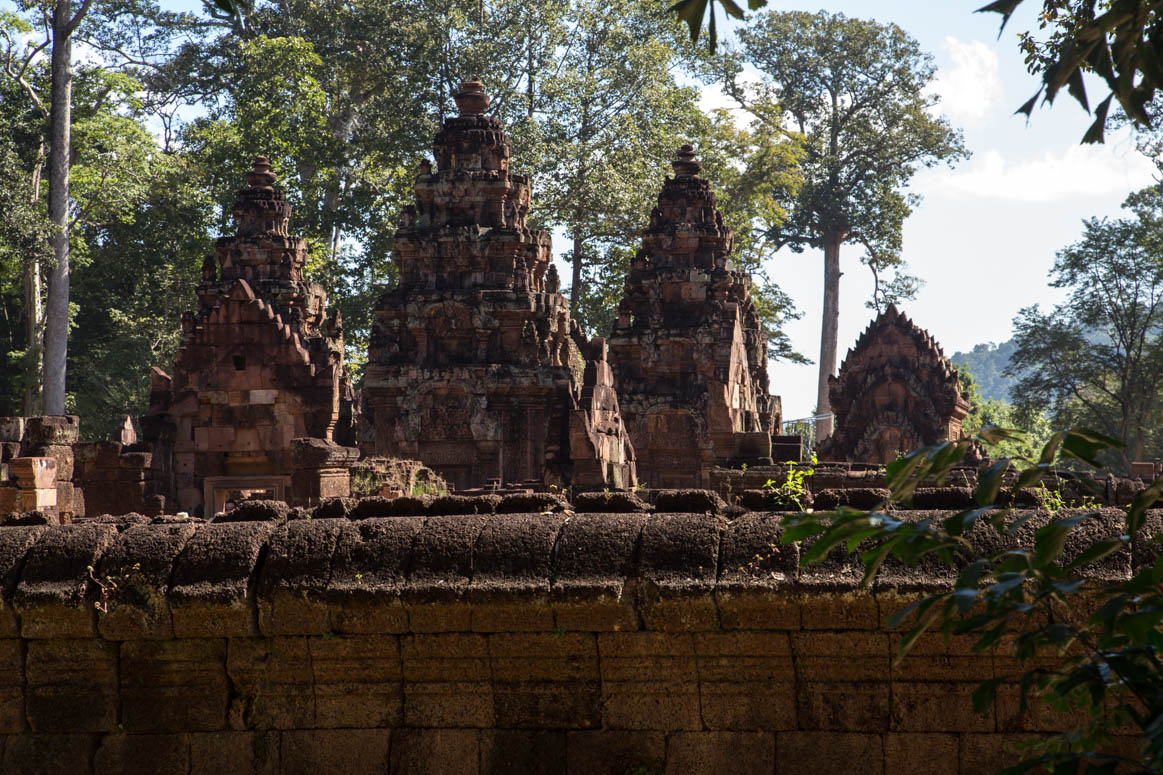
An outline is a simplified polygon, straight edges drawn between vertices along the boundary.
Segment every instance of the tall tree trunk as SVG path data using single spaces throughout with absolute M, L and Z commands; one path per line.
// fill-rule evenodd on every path
M 53 237 L 54 263 L 49 279 L 47 308 L 45 316 L 43 410 L 52 416 L 65 413 L 66 372 L 69 314 L 69 180 L 71 160 L 71 36 L 77 20 L 72 17 L 72 0 L 58 0 L 54 11 L 51 69 L 50 147 L 48 159 L 49 173 L 49 217 L 57 229 Z
M 816 413 L 822 414 L 831 412 L 828 378 L 834 374 L 836 370 L 838 336 L 840 267 L 839 258 L 841 239 L 840 235 L 828 235 L 824 243 L 824 287 L 817 402 Z M 818 442 L 832 435 L 834 426 L 833 418 L 829 416 L 818 420 L 816 426 L 816 438 Z
M 24 367 L 24 391 L 22 412 L 26 417 L 41 414 L 41 396 L 43 329 L 43 308 L 41 278 L 41 267 L 39 254 L 34 254 L 29 260 L 25 268 L 25 300 L 27 343 Z M 38 144 L 37 159 L 33 167 L 30 201 L 34 206 L 39 200 L 42 173 L 45 159 L 43 135 Z
M 579 237 L 573 238 L 572 263 L 572 282 L 570 296 L 570 304 L 571 314 L 576 314 L 577 309 L 580 301 L 580 295 L 582 284 L 582 262 L 583 240 Z

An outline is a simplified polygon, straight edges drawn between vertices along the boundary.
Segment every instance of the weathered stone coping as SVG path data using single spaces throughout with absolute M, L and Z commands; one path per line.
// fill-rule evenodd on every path
M 632 630 L 681 631 L 880 627 L 881 618 L 896 608 L 899 594 L 949 584 L 955 571 L 934 562 L 917 569 L 889 565 L 871 593 L 859 590 L 860 568 L 851 558 L 837 556 L 822 564 L 800 567 L 798 546 L 780 544 L 780 513 L 749 513 L 735 519 L 693 513 L 611 514 L 543 513 L 203 523 L 160 517 L 148 522 L 142 517 L 72 525 L 0 527 L 0 637 L 136 639 L 478 631 Z M 1153 557 L 1148 545 L 1133 559 L 1129 549 L 1112 555 L 1089 572 L 1104 578 L 1124 578 Z M 1108 508 L 1067 546 L 1067 556 L 1080 551 L 1084 539 L 1121 532 L 1123 511 Z M 1029 521 L 1012 541 L 1029 546 L 1035 529 L 1050 519 L 1044 512 Z M 1001 546 L 1001 538 L 982 526 L 972 536 L 983 549 Z M 942 518 L 952 512 L 903 512 L 911 519 Z M 1149 524 L 1158 528 L 1161 512 L 1153 512 Z

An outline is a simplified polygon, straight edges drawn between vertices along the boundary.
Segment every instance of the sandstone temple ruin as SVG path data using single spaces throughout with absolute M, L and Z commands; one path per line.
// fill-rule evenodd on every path
M 929 335 L 891 306 L 866 329 L 830 386 L 837 430 L 810 471 L 772 464 L 781 401 L 767 392 L 766 345 L 746 274 L 731 266 L 732 236 L 690 146 L 680 149 L 632 266 L 610 343 L 581 333 L 558 286 L 547 232 L 529 228 L 530 179 L 509 171 L 510 144 L 479 82 L 469 81 L 455 98 L 461 115 L 446 120 L 395 235 L 399 283 L 379 299 L 360 402 L 345 373 L 342 324 L 319 284 L 304 280 L 305 243 L 289 231 L 290 209 L 265 158 L 256 159 L 233 210 L 236 227 L 204 265 L 197 312 L 183 315 L 181 349 L 169 374 L 155 368 L 140 441 L 127 417 L 116 440 L 80 443 L 77 417 L 0 418 L 0 773 L 310 773 L 314 775 L 719 773 L 988 775 L 1016 761 L 1014 746 L 1035 735 L 1078 729 L 1078 714 L 1025 710 L 1018 683 L 1001 681 L 988 714 L 972 712 L 981 683 L 1014 675 L 1019 665 L 1008 643 L 982 651 L 974 634 L 920 633 L 906 661 L 893 661 L 903 635 L 889 616 L 922 590 L 949 588 L 959 571 L 936 563 L 887 563 L 871 588 L 852 559 L 832 552 L 819 563 L 804 563 L 801 542 L 786 543 L 785 508 L 874 507 L 888 495 L 883 463 L 916 446 L 959 437 L 967 409 L 955 370 Z M 459 493 L 347 497 L 357 437 L 393 465 L 435 467 Z M 1110 478 L 1100 496 L 1063 477 L 1056 482 L 1072 515 L 1088 510 L 1092 535 L 1120 536 L 1143 481 Z M 966 530 L 963 540 L 977 552 L 1029 547 L 1030 535 L 1055 520 L 1011 471 L 1012 501 L 1030 509 L 1019 531 Z M 977 505 L 968 466 L 961 485 L 927 482 L 899 507 L 939 521 Z M 1112 550 L 1081 572 L 1105 583 L 1128 580 L 1155 564 L 1158 541 Z M 1112 731 L 1111 751 L 1134 751 L 1142 738 L 1127 724 Z M 797 471 L 802 484 L 792 501 L 769 485 Z M 1161 530 L 1163 510 L 1150 510 L 1143 524 Z M 229 512 L 229 500 L 261 498 Z
M 461 115 L 446 120 L 434 143 L 436 169 L 424 161 L 415 185 L 416 205 L 405 210 L 394 241 L 400 282 L 378 302 L 362 392 L 378 455 L 419 459 L 460 489 L 507 483 L 627 487 L 634 485 L 634 453 L 622 423 L 603 340 L 587 341 L 571 318 L 551 260 L 550 235 L 525 225 L 530 203 L 530 178 L 510 171 L 510 141 L 499 120 L 484 114 L 490 100 L 479 82 L 469 81 L 455 99 Z
M 771 435 L 780 431 L 780 398 L 768 393 L 766 340 L 750 296 L 750 275 L 731 266 L 733 234 L 718 210 L 709 182 L 700 177 L 701 166 L 691 146 L 685 144 L 672 164 L 675 174 L 665 182 L 639 250 L 632 263 L 610 343 L 621 409 L 638 457 L 638 474 L 643 483 L 655 487 L 705 486 L 710 469 L 716 464 L 771 463 Z
M 415 204 L 404 209 L 394 243 L 398 281 L 376 304 L 366 369 L 358 397 L 344 367 L 342 323 L 320 284 L 305 279 L 306 243 L 290 233 L 291 208 L 266 158 L 256 159 L 234 204 L 235 235 L 222 237 L 203 267 L 198 312 L 183 314 L 181 348 L 170 373 L 155 368 L 139 443 L 130 422 L 122 441 L 77 446 L 75 419 L 63 435 L 36 430 L 4 435 L 0 511 L 27 504 L 66 515 L 105 512 L 180 510 L 209 516 L 242 499 L 269 498 L 307 507 L 349 492 L 350 470 L 361 452 L 384 459 L 415 461 L 438 472 L 454 491 L 707 487 L 731 480 L 725 471 L 799 460 L 799 437 L 780 437 L 780 398 L 768 392 L 766 339 L 750 293 L 750 276 L 732 264 L 733 237 L 691 145 L 679 148 L 630 268 L 610 339 L 587 338 L 572 319 L 553 264 L 549 233 L 528 226 L 532 181 L 510 169 L 511 144 L 499 119 L 486 114 L 490 100 L 479 81 L 466 81 L 455 99 L 460 114 L 446 119 L 414 183 Z M 916 446 L 958 437 L 967 409 L 955 370 L 929 336 L 891 306 L 865 330 L 831 385 L 837 432 L 819 448 L 822 460 L 881 464 Z M 61 424 L 52 418 L 29 423 L 34 429 Z
M 883 464 L 919 447 L 959 438 L 969 406 L 962 392 L 957 371 L 928 332 L 921 329 L 891 304 L 864 331 L 841 365 L 838 376 L 830 378 L 830 404 L 835 417 L 835 434 L 820 445 L 819 454 L 821 460 Z
M 266 158 L 256 159 L 232 210 L 238 233 L 218 239 L 215 259 L 207 258 L 198 290 L 199 311 L 182 315 L 182 339 L 172 376 L 156 368 L 152 371 L 149 413 L 142 420 L 144 438 L 151 444 L 157 491 L 178 509 L 216 514 L 231 499 L 262 493 L 272 498 L 303 501 L 347 493 L 347 470 L 359 453 L 334 441 L 352 441 L 351 430 L 338 427 L 344 402 L 350 410 L 351 388 L 343 362 L 342 326 L 337 309 L 328 313 L 323 286 L 303 279 L 306 241 L 288 234 L 290 207 Z

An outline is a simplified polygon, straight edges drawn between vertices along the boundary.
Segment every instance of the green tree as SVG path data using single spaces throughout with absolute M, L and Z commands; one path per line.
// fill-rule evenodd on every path
M 669 19 L 659 17 L 651 4 L 642 0 L 574 0 L 565 17 L 572 33 L 556 64 L 554 73 L 541 81 L 534 111 L 534 126 L 516 152 L 534 163 L 536 215 L 547 225 L 562 227 L 570 244 L 567 256 L 572 266 L 571 307 L 580 308 L 588 263 L 617 270 L 616 252 L 636 243 L 676 149 L 687 141 L 690 127 L 699 120 L 696 89 L 678 85 L 674 70 L 683 62 L 675 26 Z M 595 321 L 607 311 L 583 311 L 581 318 Z
M 1121 441 L 1119 461 L 1124 470 L 1131 461 L 1159 455 L 1160 389 L 1163 385 L 1163 191 L 1157 185 L 1131 195 L 1123 205 L 1130 217 L 1115 219 L 1088 219 L 1080 241 L 1058 252 L 1051 274 L 1051 286 L 1070 290 L 1069 299 L 1046 314 L 1036 306 L 1023 309 L 1014 323 L 1016 348 L 1006 373 L 1019 378 L 1011 393 L 1019 407 L 1047 407 L 1053 421 L 1088 425 Z
M 1111 91 L 1093 109 L 1094 121 L 1083 137 L 1083 143 L 1102 143 L 1112 101 L 1116 101 L 1126 118 L 1143 127 L 1151 127 L 1158 112 L 1151 105 L 1163 82 L 1163 72 L 1158 61 L 1159 35 L 1163 27 L 1163 3 L 1159 0 L 1110 0 L 1096 4 L 1095 0 L 1042 0 L 1038 34 L 1028 30 L 1018 34 L 1030 73 L 1041 76 L 1042 86 L 1018 111 L 1029 116 L 1040 99 L 1051 104 L 1063 87 L 1087 112 L 1092 112 L 1083 75 L 1096 74 Z M 669 10 L 688 23 L 692 42 L 697 42 L 705 22 L 709 28 L 709 50 L 714 53 L 717 43 L 715 8 L 716 1 L 727 15 L 742 20 L 745 12 L 734 0 L 679 0 Z M 1013 14 L 1025 0 L 996 0 L 976 10 L 1002 15 L 1000 37 Z M 748 7 L 753 11 L 767 6 L 767 0 L 748 0 Z
M 995 455 L 1003 457 L 1034 459 L 1052 434 L 1051 422 L 1044 412 L 1027 407 L 1019 408 L 1006 401 L 983 396 L 975 379 L 975 375 L 968 365 L 957 364 L 962 391 L 966 394 L 970 409 L 962 424 L 963 433 L 973 437 L 990 427 L 1018 429 L 1022 434 L 1013 438 L 1000 439 L 991 450 Z
M 818 384 L 818 412 L 828 408 L 828 379 L 836 368 L 842 245 L 854 243 L 864 248 L 863 260 L 878 277 L 877 305 L 908 293 L 914 281 L 899 277 L 880 288 L 881 274 L 901 267 L 901 227 L 918 198 L 903 191 L 916 169 L 944 162 L 952 163 L 967 156 L 958 131 L 929 112 L 938 99 L 927 89 L 936 72 L 931 59 L 900 27 L 820 12 L 815 14 L 801 12 L 767 13 L 739 33 L 739 49 L 724 58 L 723 75 L 726 91 L 771 133 L 797 132 L 804 141 L 803 184 L 787 221 L 772 228 L 774 242 L 798 252 L 810 247 L 824 252 L 824 297 Z M 750 64 L 762 76 L 757 85 L 744 78 L 744 66 Z M 820 423 L 820 439 L 831 434 L 831 419 Z

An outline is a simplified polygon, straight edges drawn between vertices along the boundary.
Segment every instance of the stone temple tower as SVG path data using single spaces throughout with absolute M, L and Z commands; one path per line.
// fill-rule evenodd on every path
M 711 466 L 730 463 L 770 464 L 771 434 L 779 425 L 780 399 L 768 394 L 766 343 L 750 294 L 750 275 L 732 267 L 733 233 L 724 221 L 691 146 L 683 145 L 672 164 L 675 175 L 665 181 L 640 250 L 632 262 L 619 312 L 609 344 L 622 413 L 638 456 L 638 474 L 642 482 L 653 487 L 707 486 Z
M 434 142 L 436 167 L 423 161 L 414 188 L 417 203 L 404 210 L 394 242 L 400 281 L 377 302 L 363 389 L 366 419 L 374 428 L 375 454 L 420 459 L 459 489 L 511 482 L 627 487 L 634 483 L 633 453 L 623 426 L 602 339 L 587 340 L 572 320 L 553 265 L 549 234 L 525 224 L 530 205 L 530 179 L 510 171 L 510 140 L 498 119 L 485 115 L 490 99 L 478 81 L 467 81 L 455 98 L 460 116 L 446 119 Z
M 142 418 L 143 436 L 153 446 L 155 475 L 176 508 L 213 514 L 228 501 L 249 497 L 273 497 L 301 503 L 317 502 L 322 497 L 347 494 L 347 470 L 358 450 L 338 445 L 352 440 L 351 426 L 341 427 L 340 415 L 350 415 L 351 387 L 343 363 L 342 325 L 337 309 L 327 313 L 327 298 L 321 284 L 305 280 L 306 241 L 289 233 L 291 209 L 266 158 L 257 157 L 232 208 L 237 233 L 219 238 L 215 255 L 204 262 L 202 282 L 197 287 L 199 310 L 182 315 L 182 342 L 170 376 L 155 367 L 151 374 L 150 411 Z

